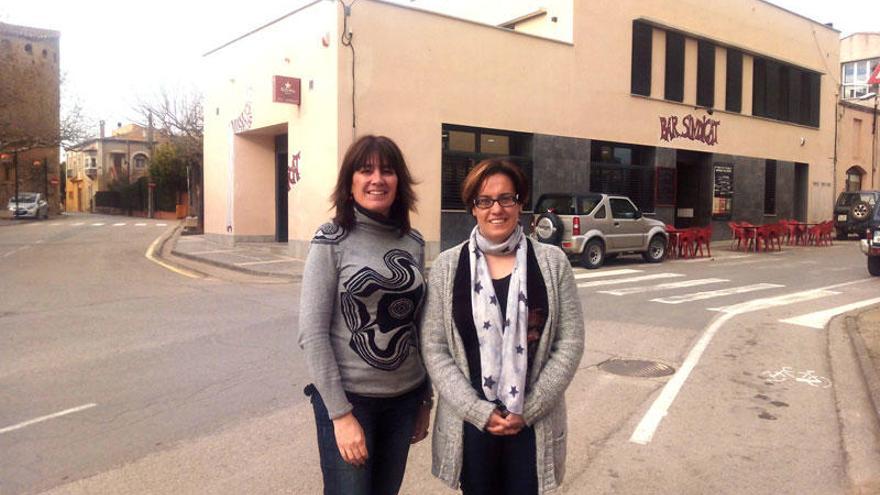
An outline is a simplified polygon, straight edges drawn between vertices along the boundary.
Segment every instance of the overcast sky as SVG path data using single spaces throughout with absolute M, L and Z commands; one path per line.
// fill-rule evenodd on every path
M 176 0 L 154 0 L 143 4 L 104 0 L 3 0 L 0 4 L 0 21 L 61 31 L 61 65 L 65 80 L 63 91 L 65 101 L 80 100 L 87 115 L 95 120 L 104 119 L 110 128 L 118 121 L 125 121 L 137 117 L 130 109 L 138 97 L 147 98 L 163 85 L 172 89 L 195 84 L 195 70 L 203 53 L 252 29 L 293 10 L 306 0 L 251 0 L 247 2 L 219 2 L 211 4 Z M 821 22 L 832 22 L 843 35 L 861 31 L 880 31 L 880 0 L 772 0 L 778 5 Z M 492 22 L 499 23 L 540 7 L 543 0 L 395 0 L 401 3 L 432 9 L 442 9 L 454 15 L 466 15 L 469 5 L 476 1 L 493 2 L 498 5 L 497 16 Z

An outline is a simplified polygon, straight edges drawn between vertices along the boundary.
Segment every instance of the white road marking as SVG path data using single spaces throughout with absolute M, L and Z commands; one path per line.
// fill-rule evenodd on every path
M 84 222 L 76 222 L 78 223 L 73 223 L 72 226 L 81 226 L 85 224 Z
M 286 258 L 284 259 L 271 260 L 265 261 L 243 262 L 239 263 L 235 263 L 236 266 L 248 266 L 255 265 L 268 264 L 288 262 L 297 261 L 293 258 Z
M 41 244 L 45 241 L 43 240 L 39 240 L 35 241 L 35 244 Z
M 90 225 L 95 226 L 103 226 L 106 224 L 104 223 L 93 223 Z
M 50 226 L 59 226 L 63 224 L 60 223 L 54 223 L 50 224 Z
M 686 380 L 716 333 L 726 322 L 738 315 L 754 311 L 757 306 L 742 305 L 737 312 L 724 312 L 714 318 L 701 337 L 688 354 L 680 369 L 664 387 L 636 428 L 630 438 L 630 442 L 645 445 L 651 441 L 662 419 L 667 415 L 668 411 Z M 871 280 L 871 277 L 814 289 L 818 292 L 860 283 Z
M 661 279 L 683 277 L 683 274 L 671 273 L 661 273 L 655 274 L 615 279 L 591 281 L 577 284 L 578 288 L 586 288 L 610 285 L 615 285 Z
M 709 308 L 710 311 L 732 312 L 737 313 L 760 310 L 807 301 L 811 300 L 840 294 L 839 292 L 817 289 L 774 297 L 757 299 L 729 306 L 717 308 Z
M 158 224 L 154 224 L 159 227 L 164 227 L 168 225 L 165 223 L 156 223 Z
M 617 289 L 605 291 L 597 291 L 600 293 L 618 296 L 657 291 L 685 288 L 716 283 L 728 282 L 728 279 L 712 278 L 702 279 L 687 280 L 680 282 L 664 283 L 651 286 L 634 287 L 621 289 Z
M 1 434 L 13 431 L 38 423 L 63 416 L 78 412 L 95 407 L 98 404 L 92 403 L 87 404 L 48 415 L 39 417 L 0 429 L 0 434 Z
M 780 322 L 803 326 L 816 329 L 824 329 L 831 318 L 840 314 L 857 309 L 875 304 L 880 304 L 880 298 L 874 298 L 828 309 L 781 320 Z
M 637 273 L 643 272 L 643 270 L 629 269 L 618 269 L 616 270 L 593 271 L 582 273 L 577 273 L 573 276 L 576 280 L 598 278 Z
M 113 225 L 114 227 L 123 226 L 127 225 L 127 223 L 114 223 Z
M 136 223 L 135 226 L 142 227 L 142 226 L 146 226 L 148 224 L 144 223 Z
M 738 294 L 751 292 L 761 290 L 784 287 L 784 285 L 763 283 L 750 285 L 702 292 L 653 299 L 650 301 L 668 304 L 678 304 Z

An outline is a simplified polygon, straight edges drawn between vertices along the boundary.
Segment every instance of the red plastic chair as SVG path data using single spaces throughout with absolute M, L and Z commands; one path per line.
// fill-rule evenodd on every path
M 728 227 L 730 228 L 732 237 L 731 240 L 731 249 L 734 249 L 734 244 L 736 245 L 736 249 L 740 249 L 741 246 L 744 240 L 744 231 L 736 222 L 727 222 Z
M 684 229 L 679 231 L 678 236 L 678 256 L 681 258 L 693 257 L 695 255 L 694 251 L 695 235 L 694 231 L 691 229 Z
M 748 251 L 752 249 L 752 245 L 756 250 L 759 248 L 758 241 L 757 232 L 758 228 L 752 224 L 744 221 L 739 224 L 739 225 L 743 232 L 743 238 L 745 242 L 745 246 L 744 250 Z
M 696 256 L 696 251 L 699 251 L 700 256 L 704 256 L 703 251 L 703 246 L 706 247 L 707 256 L 711 257 L 711 249 L 710 244 L 712 236 L 712 227 L 710 225 L 705 227 L 700 227 L 693 229 L 695 246 L 694 253 Z

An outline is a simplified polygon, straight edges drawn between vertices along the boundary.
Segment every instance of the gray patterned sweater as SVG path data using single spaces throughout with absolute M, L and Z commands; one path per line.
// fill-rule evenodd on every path
M 418 349 L 416 323 L 419 319 L 426 286 L 421 271 L 424 264 L 424 241 L 416 231 L 400 237 L 398 229 L 356 212 L 357 225 L 350 232 L 332 223 L 323 224 L 312 240 L 304 269 L 300 303 L 299 344 L 304 351 L 311 377 L 333 419 L 350 412 L 351 406 L 344 392 L 374 397 L 394 397 L 416 389 L 427 377 Z
M 530 388 L 525 400 L 523 420 L 535 429 L 537 470 L 540 494 L 550 493 L 558 488 L 564 476 L 566 449 L 566 415 L 564 392 L 573 378 L 582 357 L 584 346 L 584 324 L 580 302 L 570 264 L 560 248 L 533 242 L 534 251 L 546 286 L 548 301 L 548 318 L 539 342 L 529 380 Z M 432 473 L 452 488 L 458 488 L 463 456 L 463 420 L 482 430 L 495 407 L 494 403 L 480 399 L 470 382 L 464 345 L 453 320 L 452 304 L 453 285 L 462 244 L 440 253 L 430 272 L 428 297 L 421 332 L 422 355 L 434 386 L 439 396 L 432 438 Z

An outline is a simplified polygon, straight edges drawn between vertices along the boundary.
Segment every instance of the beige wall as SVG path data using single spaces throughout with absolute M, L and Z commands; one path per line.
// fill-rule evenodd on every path
M 880 31 L 873 33 L 856 33 L 841 39 L 840 58 L 841 63 L 875 58 L 880 56 Z
M 880 179 L 875 168 L 880 157 L 880 142 L 873 140 L 871 129 L 873 122 L 872 109 L 848 104 L 841 104 L 839 111 L 841 115 L 838 130 L 838 162 L 836 178 L 836 191 L 843 191 L 846 187 L 846 172 L 855 165 L 865 172 L 862 182 L 862 189 L 880 189 Z M 877 147 L 872 154 L 872 146 Z
M 336 2 L 317 1 L 295 14 L 219 50 L 205 55 L 206 80 L 205 145 L 206 233 L 231 239 L 275 236 L 274 203 L 274 135 L 288 133 L 288 165 L 293 154 L 300 153 L 300 182 L 294 185 L 289 196 L 289 226 L 291 238 L 310 239 L 319 225 L 330 218 L 327 201 L 337 171 L 337 104 L 339 69 L 337 62 L 340 51 Z M 272 75 L 301 78 L 301 106 L 272 102 Z M 231 122 L 242 115 L 247 104 L 251 110 L 251 124 L 232 139 Z M 235 192 L 231 198 L 228 194 L 231 184 Z
M 365 0 L 355 3 L 349 25 L 355 34 L 357 134 L 380 133 L 397 140 L 418 181 L 419 211 L 413 222 L 429 242 L 429 258 L 439 246 L 440 222 L 441 125 L 445 123 L 605 140 L 806 163 L 810 164 L 809 219 L 828 219 L 831 213 L 834 111 L 839 67 L 839 33 L 760 1 L 696 0 L 665 1 L 601 0 L 574 3 L 573 44 L 531 36 L 376 1 Z M 338 3 L 322 2 L 205 57 L 210 66 L 206 110 L 206 232 L 225 233 L 229 122 L 242 110 L 246 86 L 253 89 L 254 129 L 289 123 L 291 153 L 302 151 L 301 179 L 291 194 L 290 241 L 308 241 L 317 226 L 328 217 L 328 197 L 341 156 L 352 141 L 351 51 L 337 42 L 342 20 L 342 7 Z M 716 110 L 713 118 L 721 121 L 719 141 L 714 147 L 683 139 L 669 143 L 660 140 L 659 116 L 707 115 L 695 107 L 696 44 L 687 43 L 685 103 L 662 101 L 662 45 L 655 32 L 652 98 L 630 95 L 632 21 L 637 18 L 741 48 L 822 73 L 820 129 L 751 117 L 751 57 L 744 57 L 743 115 Z M 278 106 L 264 90 L 276 71 L 303 78 L 303 107 Z M 248 166 L 235 152 L 235 187 L 248 188 Z M 258 222 L 248 214 L 240 214 L 231 233 L 239 234 L 240 222 Z M 315 38 L 330 31 L 330 49 L 323 49 Z M 316 80 L 314 91 L 307 90 L 309 78 Z M 290 55 L 290 65 L 279 62 L 283 55 Z

